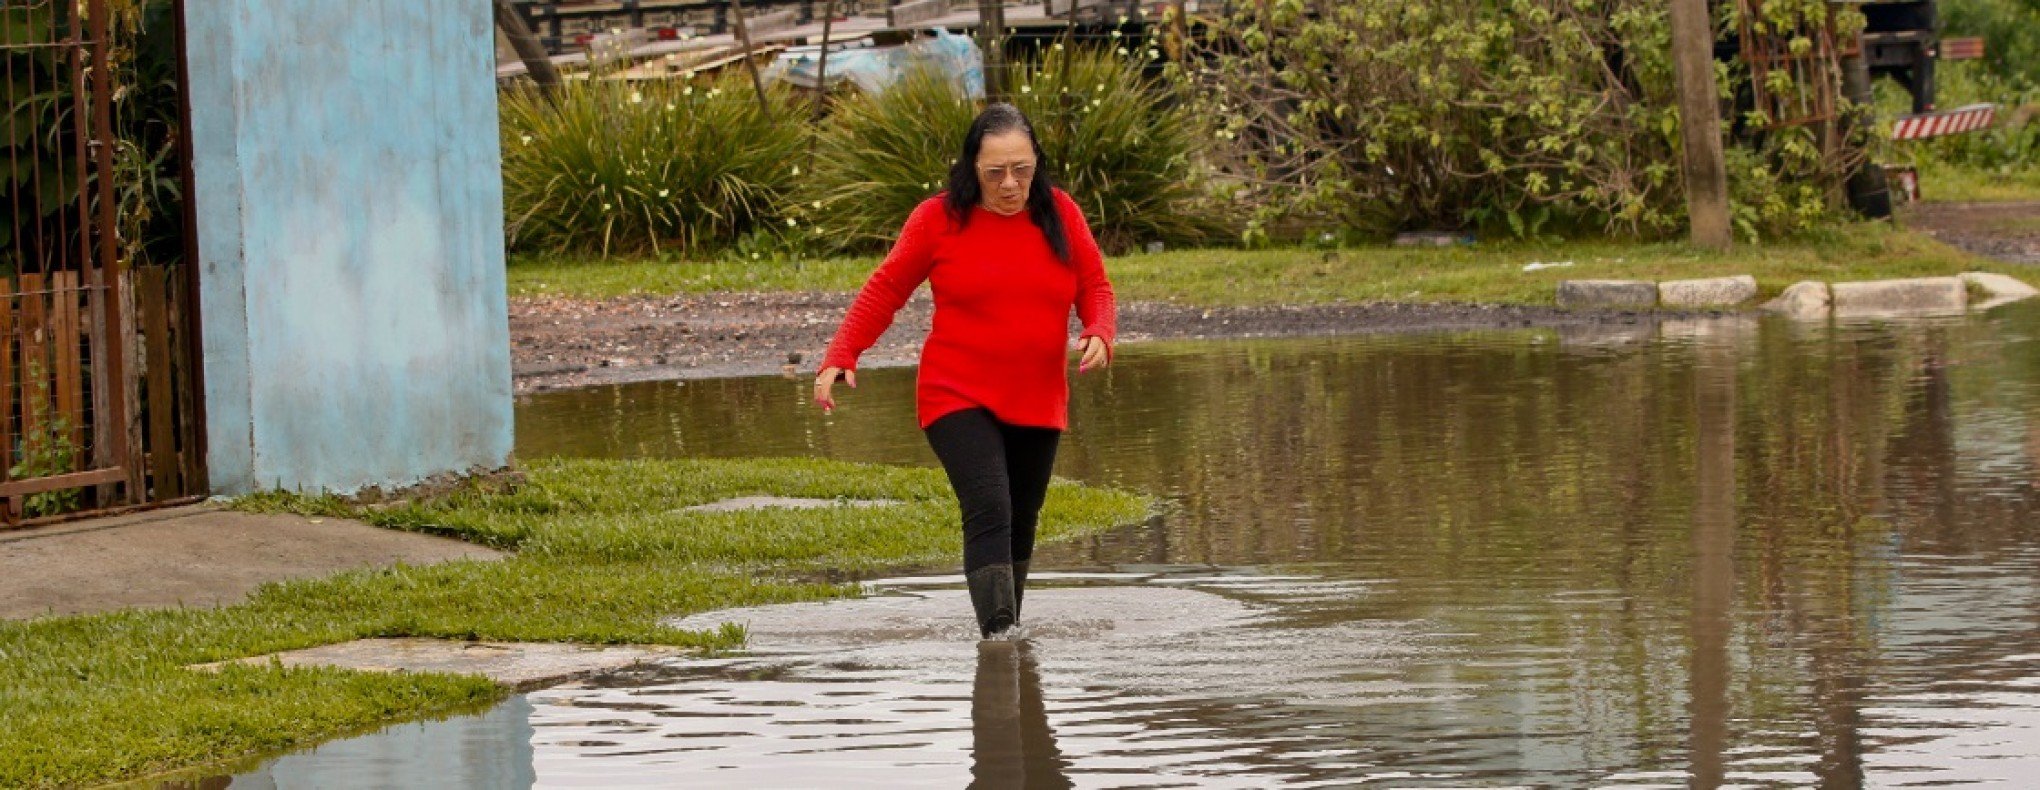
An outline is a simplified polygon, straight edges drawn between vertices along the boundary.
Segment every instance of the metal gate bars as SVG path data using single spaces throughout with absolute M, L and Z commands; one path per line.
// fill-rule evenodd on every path
M 0 93 L 4 93 L 4 118 L 0 118 L 0 227 L 0 459 L 0 499 L 6 524 L 139 502 L 142 483 L 128 433 L 129 400 L 125 385 L 121 273 L 114 230 L 115 197 L 107 0 L 0 0 Z

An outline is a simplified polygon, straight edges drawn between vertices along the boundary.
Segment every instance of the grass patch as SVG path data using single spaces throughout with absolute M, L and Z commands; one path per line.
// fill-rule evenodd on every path
M 722 259 L 693 261 L 672 257 L 638 258 L 604 258 L 564 255 L 518 255 L 511 258 L 508 265 L 509 295 L 513 297 L 558 297 L 601 298 L 640 294 L 675 294 L 732 291 L 849 291 L 857 289 L 876 266 L 879 258 L 854 256 L 824 259 L 744 261 Z
M 2001 202 L 2040 201 L 2040 168 L 2028 167 L 2004 170 L 1936 163 L 1920 165 L 1920 189 L 1922 202 Z
M 1194 250 L 1114 257 L 1107 264 L 1122 301 L 1168 301 L 1211 306 L 1386 301 L 1409 302 L 1468 302 L 1546 305 L 1553 303 L 1557 281 L 1565 279 L 1611 278 L 1655 280 L 1751 274 L 1768 296 L 1801 279 L 1832 281 L 1943 275 L 1973 270 L 1996 271 L 2034 281 L 2033 271 L 1975 256 L 1920 235 L 1880 223 L 1862 223 L 1804 239 L 1758 245 L 1740 244 L 1724 254 L 1704 251 L 1683 244 L 1600 241 L 1483 244 L 1446 248 L 1363 247 L 1342 249 Z M 849 291 L 858 287 L 878 261 L 874 258 L 846 258 L 817 262 L 759 263 L 538 259 L 515 260 L 510 269 L 511 295 L 598 298 L 637 293 L 663 294 L 720 291 Z M 1524 263 L 1572 261 L 1572 266 L 1524 273 Z
M 848 595 L 851 587 L 785 580 L 793 574 L 825 568 L 860 570 L 953 558 L 961 551 L 953 498 L 939 470 L 789 459 L 654 461 L 551 460 L 530 465 L 530 484 L 510 495 L 472 492 L 375 511 L 357 509 L 335 499 L 266 494 L 237 502 L 242 509 L 356 517 L 380 526 L 455 536 L 517 552 L 507 560 L 373 570 L 264 586 L 243 604 L 216 609 L 131 611 L 0 624 L 0 786 L 59 786 L 111 781 L 284 749 L 398 720 L 452 711 L 496 700 L 501 691 L 480 677 L 236 666 L 216 674 L 183 670 L 186 665 L 375 636 L 662 644 L 709 649 L 732 648 L 742 637 L 735 628 L 695 633 L 662 626 L 659 619 L 725 607 Z M 1043 513 L 1043 540 L 1069 539 L 1141 518 L 1152 504 L 1144 497 L 1056 482 Z M 675 512 L 689 505 L 750 494 L 895 499 L 902 505 L 829 511 Z

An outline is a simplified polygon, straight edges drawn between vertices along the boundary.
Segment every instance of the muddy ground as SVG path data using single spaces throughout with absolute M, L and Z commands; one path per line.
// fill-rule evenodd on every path
M 2003 203 L 1930 203 L 1909 207 L 1899 219 L 1905 226 L 1972 253 L 2017 263 L 2040 264 L 2040 202 L 2007 202 Z
M 722 293 L 673 297 L 627 297 L 603 300 L 544 298 L 511 300 L 511 328 L 516 389 L 521 392 L 639 381 L 777 374 L 811 375 L 852 297 L 846 293 Z M 1649 318 L 1626 312 L 1585 313 L 1535 307 L 1374 304 L 1208 309 L 1137 301 L 1120 306 L 1120 343 L 1167 339 L 1201 339 L 1350 334 L 1434 330 L 1632 324 Z M 929 326 L 932 305 L 924 289 L 899 314 L 894 326 L 861 358 L 861 367 L 912 365 Z
M 809 376 L 852 298 L 848 293 L 720 293 L 682 296 L 640 296 L 598 300 L 563 298 L 517 298 L 510 302 L 515 387 L 522 392 L 637 381 L 780 374 Z M 1164 303 L 1136 302 L 1121 305 L 1121 341 L 1266 337 L 1528 327 L 1570 327 L 1642 323 L 1651 317 L 1626 312 L 1569 312 L 1551 308 L 1452 304 L 1353 304 L 1205 309 Z M 1970 252 L 2015 262 L 2040 263 L 2040 202 L 1989 204 L 1928 204 L 1909 208 L 1900 222 Z M 924 289 L 902 310 L 895 324 L 861 360 L 866 368 L 913 364 L 933 307 Z

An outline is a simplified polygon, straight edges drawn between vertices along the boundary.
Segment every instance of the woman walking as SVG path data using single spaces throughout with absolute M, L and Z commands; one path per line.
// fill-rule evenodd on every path
M 989 637 L 1018 622 L 1038 519 L 1060 435 L 1067 426 L 1068 320 L 1073 307 L 1081 323 L 1079 373 L 1109 365 L 1115 333 L 1115 302 L 1099 250 L 1078 205 L 1048 181 L 1048 165 L 1028 119 L 1011 104 L 993 104 L 977 116 L 950 171 L 946 190 L 920 204 L 910 215 L 892 249 L 859 292 L 828 348 L 815 384 L 814 400 L 828 412 L 835 408 L 832 386 L 839 378 L 854 389 L 857 360 L 893 322 L 896 313 L 923 281 L 930 282 L 935 304 L 932 330 L 924 343 L 917 379 L 917 417 L 962 506 L 965 575 L 982 636 Z

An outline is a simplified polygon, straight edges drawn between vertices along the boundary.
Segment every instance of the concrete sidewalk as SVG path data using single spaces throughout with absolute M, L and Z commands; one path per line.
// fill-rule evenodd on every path
M 0 533 L 0 619 L 19 619 L 140 607 L 210 606 L 238 602 L 262 583 L 327 575 L 357 568 L 438 562 L 464 558 L 497 559 L 504 553 L 459 541 L 378 528 L 352 520 L 234 512 L 209 503 Z

